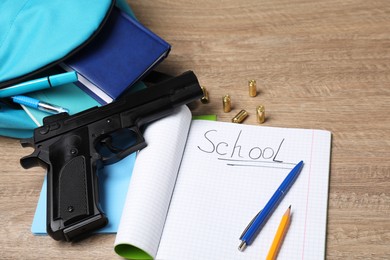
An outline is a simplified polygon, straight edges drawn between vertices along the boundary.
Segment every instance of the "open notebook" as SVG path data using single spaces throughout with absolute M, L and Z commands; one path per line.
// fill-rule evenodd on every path
M 151 143 L 138 154 L 120 223 L 115 243 L 115 251 L 121 256 L 132 259 L 264 259 L 271 244 L 281 218 L 288 206 L 292 204 L 292 217 L 290 226 L 279 254 L 280 259 L 323 259 L 325 254 L 326 225 L 331 136 L 331 132 L 320 130 L 292 129 L 245 125 L 198 120 L 191 121 L 191 115 L 187 107 L 182 107 L 174 116 L 157 122 L 145 131 L 145 137 L 160 135 L 159 141 Z M 243 252 L 238 251 L 239 236 L 252 218 L 263 207 L 292 168 L 301 160 L 305 161 L 302 172 L 252 244 Z M 179 136 L 174 142 L 166 136 Z

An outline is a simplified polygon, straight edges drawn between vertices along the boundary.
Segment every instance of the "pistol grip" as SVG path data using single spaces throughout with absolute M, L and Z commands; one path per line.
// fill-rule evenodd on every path
M 98 202 L 98 184 L 96 172 L 98 167 L 96 166 L 98 158 L 91 156 L 91 152 L 88 136 L 85 135 L 87 131 L 79 130 L 60 139 L 51 146 L 50 155 L 50 162 L 48 175 L 47 204 L 47 231 L 50 236 L 57 240 L 71 241 L 78 238 L 86 235 L 106 225 L 108 221 L 103 212 L 99 209 Z
M 79 156 L 74 158 L 65 165 L 62 169 L 59 175 L 59 190 L 58 207 L 59 213 L 65 225 L 71 223 L 88 216 L 89 212 L 89 208 L 87 198 L 88 184 L 87 186 L 88 178 L 87 173 L 85 165 L 86 164 L 84 156 Z

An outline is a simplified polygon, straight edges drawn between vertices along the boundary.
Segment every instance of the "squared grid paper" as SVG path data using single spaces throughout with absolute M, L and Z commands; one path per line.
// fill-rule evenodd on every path
M 279 259 L 323 259 L 325 251 L 326 221 L 328 190 L 330 147 L 330 132 L 317 130 L 292 129 L 241 125 L 219 122 L 193 121 L 191 127 L 185 150 L 156 259 L 265 259 L 281 218 L 288 206 L 292 205 L 292 214 L 291 223 L 279 254 Z M 238 251 L 239 237 L 244 229 L 257 212 L 262 209 L 290 171 L 301 160 L 305 161 L 302 172 L 254 241 L 244 252 Z M 275 155 L 280 145 L 277 159 L 284 163 L 273 163 L 271 155 Z M 253 160 L 249 156 L 255 157 L 259 156 L 259 149 L 263 150 L 265 158 Z
M 134 168 L 116 238 L 115 245 L 128 244 L 135 246 L 142 249 L 152 256 L 156 255 L 159 243 L 164 225 L 176 179 L 191 120 L 191 114 L 188 107 L 184 106 L 177 109 L 174 114 L 149 125 L 145 132 L 144 136 L 148 146 L 138 153 Z

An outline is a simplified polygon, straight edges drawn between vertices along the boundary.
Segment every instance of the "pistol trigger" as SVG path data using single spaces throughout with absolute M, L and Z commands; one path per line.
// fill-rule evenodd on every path
M 106 146 L 110 151 L 114 153 L 118 153 L 122 151 L 122 150 L 112 145 L 112 137 L 110 136 L 106 136 L 108 137 L 104 138 L 100 141 L 101 143 L 106 145 Z

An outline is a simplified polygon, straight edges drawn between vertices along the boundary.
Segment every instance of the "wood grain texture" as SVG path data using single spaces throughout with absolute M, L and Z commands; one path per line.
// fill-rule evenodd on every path
M 298 0 L 249 0 L 239 1 L 225 0 L 207 1 L 181 0 L 171 1 L 165 0 L 143 1 L 128 1 L 140 21 L 174 46 L 169 56 L 159 67 L 160 71 L 176 74 L 189 70 L 196 72 L 201 84 L 209 90 L 210 104 L 198 103 L 192 106 L 193 114 L 217 114 L 220 121 L 229 121 L 241 108 L 251 113 L 244 124 L 256 124 L 255 107 L 259 104 L 265 105 L 267 118 L 264 126 L 292 127 L 325 129 L 333 132 L 326 253 L 327 259 L 390 259 L 390 87 L 390 0 L 328 0 L 320 1 Z M 48 237 L 35 237 L 29 232 L 44 174 L 42 169 L 23 170 L 19 164 L 20 157 L 29 154 L 31 150 L 21 148 L 17 140 L 0 137 L 0 250 L 2 259 L 71 259 L 120 259 L 113 251 L 114 235 L 97 235 L 76 244 L 59 243 Z M 232 96 L 233 110 L 229 113 L 223 113 L 221 100 L 224 93 Z M 257 79 L 259 94 L 254 98 L 249 97 L 247 83 L 248 79 Z

